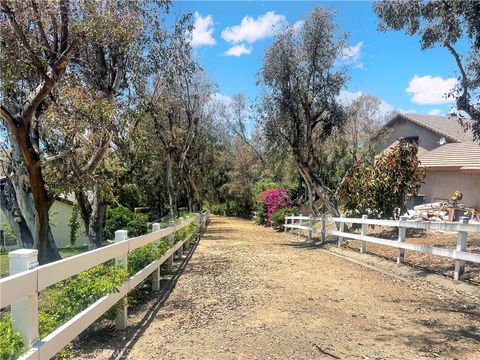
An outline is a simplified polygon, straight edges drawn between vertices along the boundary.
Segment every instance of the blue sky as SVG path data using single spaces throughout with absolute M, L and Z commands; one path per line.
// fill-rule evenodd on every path
M 421 52 L 417 37 L 409 37 L 400 32 L 391 31 L 384 33 L 376 31 L 378 20 L 372 9 L 372 3 L 364 1 L 324 2 L 302 1 L 242 1 L 176 1 L 173 5 L 173 14 L 181 14 L 189 11 L 193 14 L 196 26 L 192 41 L 197 56 L 202 64 L 218 87 L 218 91 L 221 95 L 230 97 L 237 92 L 243 92 L 252 102 L 259 92 L 256 82 L 256 75 L 261 66 L 264 51 L 271 43 L 274 29 L 286 24 L 296 24 L 316 6 L 323 6 L 336 12 L 335 22 L 339 27 L 339 31 L 349 34 L 348 43 L 350 47 L 345 49 L 343 62 L 347 66 L 350 79 L 342 95 L 348 99 L 354 93 L 361 92 L 377 96 L 383 101 L 385 110 L 400 110 L 427 114 L 432 113 L 446 114 L 452 105 L 443 98 L 443 94 L 455 83 L 457 75 L 454 60 L 445 49 L 440 47 Z

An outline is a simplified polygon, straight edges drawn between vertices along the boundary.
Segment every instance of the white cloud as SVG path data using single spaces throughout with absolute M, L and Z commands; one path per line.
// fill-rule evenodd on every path
M 344 61 L 356 62 L 360 58 L 361 54 L 361 49 L 363 45 L 363 41 L 359 41 L 356 45 L 352 46 L 348 46 L 342 49 L 342 51 L 341 56 Z
M 295 33 L 298 33 L 300 31 L 304 24 L 304 21 L 302 20 L 298 20 L 300 21 L 295 22 L 292 26 Z
M 228 105 L 232 102 L 232 100 L 229 96 L 221 94 L 222 93 L 217 92 L 213 94 L 212 93 L 211 97 L 213 101 L 218 102 L 223 104 Z
M 430 115 L 439 115 L 441 114 L 441 110 L 436 108 L 432 109 L 427 113 Z
M 345 106 L 347 106 L 350 104 L 364 93 L 360 91 L 355 92 L 351 92 L 347 90 L 341 90 L 338 99 L 341 104 Z M 380 98 L 379 111 L 380 116 L 384 116 L 391 112 L 395 110 L 394 106 L 381 99 Z
M 247 46 L 243 44 L 238 44 L 240 45 L 236 45 L 228 49 L 224 54 L 226 56 L 233 56 L 238 57 L 243 55 L 247 55 L 251 53 L 252 49 L 252 48 Z
M 238 43 L 243 42 L 252 43 L 258 40 L 272 36 L 276 27 L 286 25 L 286 19 L 284 15 L 277 14 L 273 11 L 270 11 L 254 19 L 252 16 L 245 16 L 239 25 L 228 27 L 222 31 L 222 38 L 228 42 L 233 43 Z
M 207 17 L 202 17 L 198 12 L 194 12 L 194 27 L 191 34 L 191 43 L 192 47 L 199 47 L 205 45 L 211 46 L 217 44 L 213 36 L 214 29 L 213 24 L 213 19 L 211 15 L 205 16 Z
M 415 75 L 409 84 L 405 91 L 414 95 L 411 98 L 412 102 L 423 105 L 433 105 L 453 102 L 453 100 L 444 96 L 454 88 L 457 82 L 456 78 L 450 78 L 444 79 L 439 76 L 433 77 L 429 75 L 423 76 L 422 77 Z
M 338 97 L 338 101 L 343 105 L 348 105 L 354 101 L 354 100 L 362 95 L 362 92 L 360 91 L 355 92 L 351 92 L 347 90 L 341 90 L 339 95 Z

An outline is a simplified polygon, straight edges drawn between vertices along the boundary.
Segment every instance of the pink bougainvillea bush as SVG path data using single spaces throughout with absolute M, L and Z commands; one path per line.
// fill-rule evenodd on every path
M 292 204 L 292 201 L 288 192 L 285 188 L 282 187 L 268 190 L 267 190 L 259 194 L 258 199 L 263 205 L 266 211 L 266 215 L 265 222 L 267 226 L 271 226 L 271 217 L 277 210 L 277 209 L 286 207 Z

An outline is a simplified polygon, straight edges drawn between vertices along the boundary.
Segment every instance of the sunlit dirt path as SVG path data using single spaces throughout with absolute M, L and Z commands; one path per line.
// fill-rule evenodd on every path
M 168 298 L 158 306 L 153 299 L 131 322 L 149 318 L 125 333 L 118 333 L 100 341 L 93 339 L 91 352 L 87 349 L 75 354 L 75 358 L 183 359 L 480 359 L 480 303 L 475 295 L 458 298 L 459 293 L 440 289 L 416 280 L 401 280 L 326 253 L 305 244 L 306 240 L 258 226 L 249 221 L 213 216 L 207 232 L 202 238 Z

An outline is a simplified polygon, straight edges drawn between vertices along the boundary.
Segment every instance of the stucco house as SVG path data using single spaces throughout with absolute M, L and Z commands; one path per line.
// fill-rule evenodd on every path
M 480 208 L 480 142 L 474 142 L 472 131 L 465 131 L 455 116 L 424 115 L 405 113 L 398 113 L 383 126 L 384 135 L 378 143 L 380 153 L 393 146 L 401 138 L 418 142 L 418 153 L 419 159 L 427 174 L 423 185 L 420 191 L 417 201 L 432 202 L 448 200 L 457 189 L 464 194 L 462 201 L 468 206 Z

